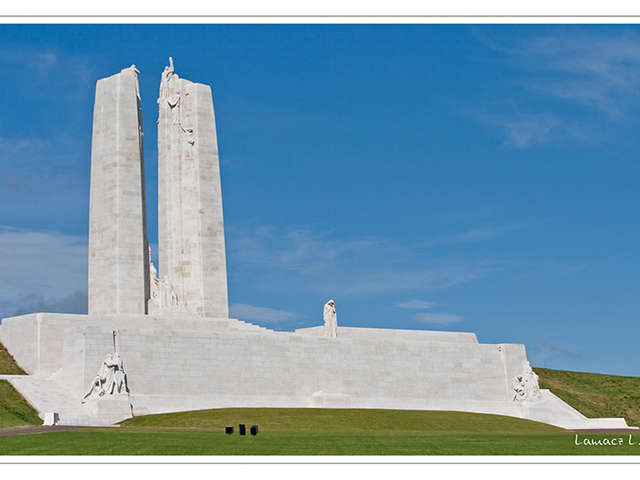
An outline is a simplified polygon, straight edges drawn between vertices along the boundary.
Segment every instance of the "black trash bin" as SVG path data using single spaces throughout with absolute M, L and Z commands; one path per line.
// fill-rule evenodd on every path
M 246 428 L 245 424 L 239 424 L 239 434 L 242 435 L 246 435 Z
M 253 425 L 250 427 L 250 431 L 251 435 L 257 435 L 258 431 L 258 425 Z
M 226 427 L 225 428 L 225 433 L 231 435 L 229 434 L 233 434 L 233 426 L 228 426 Z

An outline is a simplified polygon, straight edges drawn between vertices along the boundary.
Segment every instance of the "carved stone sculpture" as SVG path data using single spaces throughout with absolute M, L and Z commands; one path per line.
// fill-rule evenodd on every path
M 117 340 L 117 331 L 113 330 L 114 352 L 106 355 L 97 374 L 92 381 L 88 391 L 83 397 L 82 404 L 91 399 L 98 399 L 106 395 L 112 396 L 115 395 L 128 395 L 129 391 L 127 384 L 126 373 L 124 369 L 123 363 L 118 351 Z
M 324 323 L 324 336 L 331 338 L 337 338 L 337 315 L 334 300 L 331 299 L 325 304 L 323 313 Z
M 539 384 L 538 376 L 532 369 L 528 360 L 523 367 L 523 372 L 515 377 L 514 378 L 512 384 L 514 394 L 513 401 L 535 401 L 541 398 L 541 394 Z
M 166 276 L 162 279 L 158 278 L 158 273 L 156 268 L 151 259 L 151 249 L 149 246 L 149 273 L 150 297 L 148 303 L 147 310 L 149 314 L 157 314 L 167 312 L 186 311 L 186 308 L 180 304 L 178 296 Z

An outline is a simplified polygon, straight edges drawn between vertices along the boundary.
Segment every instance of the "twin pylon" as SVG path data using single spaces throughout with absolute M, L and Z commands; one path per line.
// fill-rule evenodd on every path
M 159 273 L 150 262 L 149 245 L 147 236 L 141 101 L 138 83 L 139 72 L 134 65 L 97 82 L 94 109 L 91 166 L 89 251 L 89 314 L 141 314 L 186 313 L 202 317 L 228 317 L 228 303 L 224 230 L 218 148 L 211 88 L 207 85 L 191 82 L 177 76 L 170 58 L 170 65 L 164 69 L 160 85 L 158 127 L 158 224 Z

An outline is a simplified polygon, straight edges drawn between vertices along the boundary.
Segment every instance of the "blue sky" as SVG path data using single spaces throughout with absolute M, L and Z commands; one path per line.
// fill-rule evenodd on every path
M 466 331 L 476 332 L 481 342 L 525 343 L 533 365 L 640 376 L 638 272 L 640 268 L 637 186 L 640 179 L 640 30 L 636 26 L 304 25 L 168 25 L 0 26 L 0 31 L 0 65 L 2 72 L 0 131 L 0 315 L 39 310 L 85 312 L 86 306 L 88 200 L 92 105 L 96 80 L 135 63 L 141 74 L 150 241 L 157 242 L 156 103 L 161 71 L 172 54 L 178 75 L 213 86 L 220 146 L 231 312 L 240 318 L 281 330 L 321 324 L 323 302 L 334 297 L 340 325 Z

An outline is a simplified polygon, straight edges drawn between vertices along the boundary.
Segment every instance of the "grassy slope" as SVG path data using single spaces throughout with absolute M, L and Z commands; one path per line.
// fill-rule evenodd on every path
M 0 429 L 33 425 L 38 425 L 42 423 L 36 412 L 16 390 L 5 380 L 0 380 Z M 0 374 L 15 375 L 23 375 L 27 373 L 20 368 L 13 358 L 0 342 Z
M 7 429 L 7 428 L 42 424 L 42 420 L 38 416 L 36 412 L 12 386 L 5 380 L 0 380 L 0 429 Z
M 536 368 L 535 372 L 540 376 L 540 388 L 547 388 L 563 400 L 588 417 L 624 417 L 629 425 L 640 426 L 640 377 L 629 377 Z
M 23 375 L 27 373 L 20 368 L 14 359 L 7 350 L 1 342 L 0 344 L 0 374 L 8 374 Z

